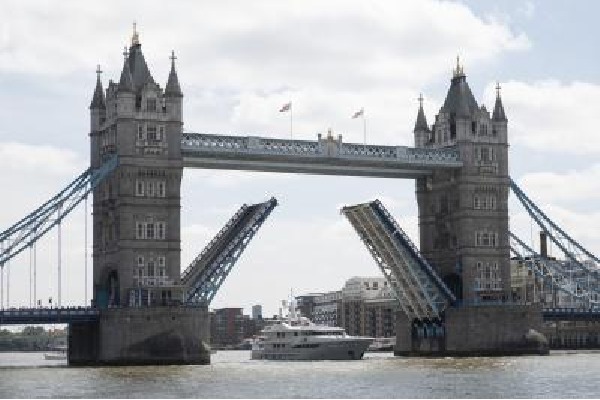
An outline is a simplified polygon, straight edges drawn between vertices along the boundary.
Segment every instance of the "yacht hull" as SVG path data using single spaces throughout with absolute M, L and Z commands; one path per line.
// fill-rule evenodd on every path
M 255 350 L 252 351 L 252 359 L 265 360 L 358 360 L 363 358 L 364 353 L 372 340 L 370 339 L 356 339 L 348 341 L 343 340 L 310 344 L 302 343 L 294 345 L 288 348 L 265 349 Z

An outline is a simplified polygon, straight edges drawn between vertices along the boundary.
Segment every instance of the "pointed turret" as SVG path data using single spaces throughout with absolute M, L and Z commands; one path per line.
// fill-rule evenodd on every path
M 97 80 L 96 85 L 91 103 L 89 108 L 92 109 L 102 109 L 102 110 L 106 109 L 105 99 L 104 92 L 101 81 L 100 76 L 102 72 L 100 69 L 100 65 L 98 65 L 96 70 L 97 76 Z
M 118 92 L 133 92 L 133 85 L 131 73 L 129 66 L 128 59 L 128 53 L 126 47 L 123 54 L 125 59 L 123 68 L 119 82 L 118 87 Z
M 420 104 L 416 121 L 414 129 L 414 132 L 421 131 L 429 131 L 429 129 L 426 118 L 423 108 L 423 97 L 421 93 L 418 99 Z
M 443 111 L 448 113 L 453 114 L 457 117 L 471 117 L 478 109 L 477 103 L 466 80 L 463 68 L 460 64 L 459 58 L 457 56 L 457 65 L 453 73 L 453 77 L 451 81 L 451 85 L 448 91 L 443 107 Z
M 506 122 L 507 120 L 501 99 L 500 92 L 501 87 L 500 86 L 498 82 L 496 88 L 497 93 L 492 119 L 494 121 L 499 121 Z
M 183 96 L 178 79 L 175 67 L 175 58 L 174 51 L 172 51 L 171 58 L 171 68 L 165 90 L 165 95 L 168 96 L 182 97 Z

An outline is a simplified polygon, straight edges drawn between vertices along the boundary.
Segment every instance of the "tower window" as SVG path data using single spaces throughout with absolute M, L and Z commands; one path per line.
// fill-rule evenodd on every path
M 146 239 L 154 239 L 155 235 L 155 227 L 153 222 L 150 222 L 146 224 Z
M 158 239 L 164 239 L 165 237 L 165 223 L 163 222 L 158 222 L 157 225 L 157 235 Z
M 165 182 L 161 181 L 159 182 L 158 183 L 158 197 L 165 197 Z
M 141 222 L 137 222 L 139 223 L 136 223 L 136 239 L 143 239 L 144 237 L 144 226 Z
M 157 135 L 157 129 L 155 125 L 150 125 L 150 123 L 147 127 L 147 137 L 149 141 L 158 141 L 160 140 Z
M 137 263 L 138 267 L 143 267 L 144 265 L 144 257 L 140 255 L 137 258 Z
M 155 266 L 154 261 L 149 261 L 148 264 L 148 275 L 149 277 L 153 277 L 155 274 Z
M 147 184 L 147 196 L 152 197 L 154 197 L 155 193 L 155 183 L 152 181 L 148 181 Z
M 139 124 L 137 128 L 138 134 L 138 139 L 139 141 L 143 141 L 144 139 L 144 132 L 143 125 Z
M 155 112 L 156 110 L 156 99 L 154 98 L 150 98 L 152 99 L 147 99 L 146 109 L 150 112 Z
M 144 196 L 144 182 L 140 180 L 137 180 L 136 183 L 136 196 L 140 196 L 138 197 Z

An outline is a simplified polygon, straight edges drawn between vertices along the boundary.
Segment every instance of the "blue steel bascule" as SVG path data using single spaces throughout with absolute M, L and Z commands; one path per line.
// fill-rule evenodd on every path
M 230 136 L 182 132 L 181 109 L 182 94 L 172 57 L 171 71 L 164 91 L 153 79 L 143 57 L 138 35 L 134 33 L 119 83 L 110 82 L 105 96 L 99 76 L 90 109 L 92 118 L 92 166 L 49 201 L 0 234 L 0 266 L 30 246 L 65 218 L 92 190 L 95 194 L 95 307 L 73 311 L 1 310 L 0 323 L 65 322 L 72 324 L 73 361 L 81 363 L 202 363 L 208 360 L 197 340 L 188 338 L 196 331 L 206 339 L 206 309 L 252 238 L 278 203 L 274 198 L 261 203 L 242 206 L 183 272 L 170 261 L 179 260 L 179 186 L 182 168 L 234 169 L 256 171 L 416 179 L 421 212 L 421 252 L 378 200 L 341 209 L 393 288 L 402 311 L 399 315 L 399 339 L 413 346 L 405 352 L 441 354 L 456 346 L 457 336 L 465 336 L 480 348 L 507 345 L 519 350 L 515 342 L 482 343 L 474 334 L 480 326 L 490 323 L 501 325 L 518 313 L 517 321 L 525 323 L 537 311 L 523 306 L 512 314 L 508 305 L 496 305 L 506 300 L 506 265 L 509 251 L 535 273 L 546 278 L 550 284 L 582 300 L 587 308 L 598 305 L 598 271 L 587 261 L 600 262 L 547 217 L 509 178 L 506 166 L 506 119 L 498 92 L 493 117 L 474 101 L 461 67 L 457 65 L 447 99 L 433 128 L 427 125 L 421 103 L 415 127 L 415 147 L 345 143 L 331 132 L 312 141 L 246 136 Z M 508 220 L 504 188 L 510 187 L 529 213 L 565 255 L 569 262 L 560 262 L 540 256 L 509 231 L 492 231 Z M 149 350 L 166 337 L 173 340 L 175 352 L 190 351 L 196 358 L 163 358 Z M 146 263 L 158 251 L 165 251 L 171 282 L 157 278 Z M 481 288 L 477 272 L 501 259 L 496 286 Z M 181 289 L 181 297 L 158 299 L 149 293 L 167 292 L 166 287 Z M 162 312 L 160 306 L 183 306 L 183 310 Z M 167 208 L 166 225 L 156 223 Z M 500 221 L 487 227 L 485 220 L 490 216 Z M 518 330 L 513 324 L 496 329 Z M 508 333 L 506 337 L 517 340 L 520 334 Z M 180 329 L 186 333 L 173 336 L 173 329 Z M 468 235 L 476 244 L 464 243 Z M 561 314 L 554 309 L 548 318 Z M 475 264 L 475 256 L 485 260 Z

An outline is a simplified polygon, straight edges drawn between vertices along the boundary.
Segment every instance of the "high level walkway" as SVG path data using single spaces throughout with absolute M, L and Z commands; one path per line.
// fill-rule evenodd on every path
M 270 172 L 318 174 L 325 175 L 363 176 L 393 178 L 414 178 L 431 174 L 434 169 L 449 168 L 458 168 L 463 165 L 457 150 L 453 148 L 434 149 L 350 143 L 343 143 L 340 135 L 335 139 L 330 135 L 323 137 L 319 136 L 317 141 L 270 138 L 251 136 L 231 136 L 197 133 L 184 133 L 181 142 L 181 150 L 185 167 L 215 169 L 246 170 Z
M 181 279 L 183 285 L 187 287 L 186 302 L 193 303 L 202 303 L 209 304 L 245 248 L 277 204 L 275 197 L 267 201 L 251 205 L 243 205 L 217 234 L 182 274 Z

